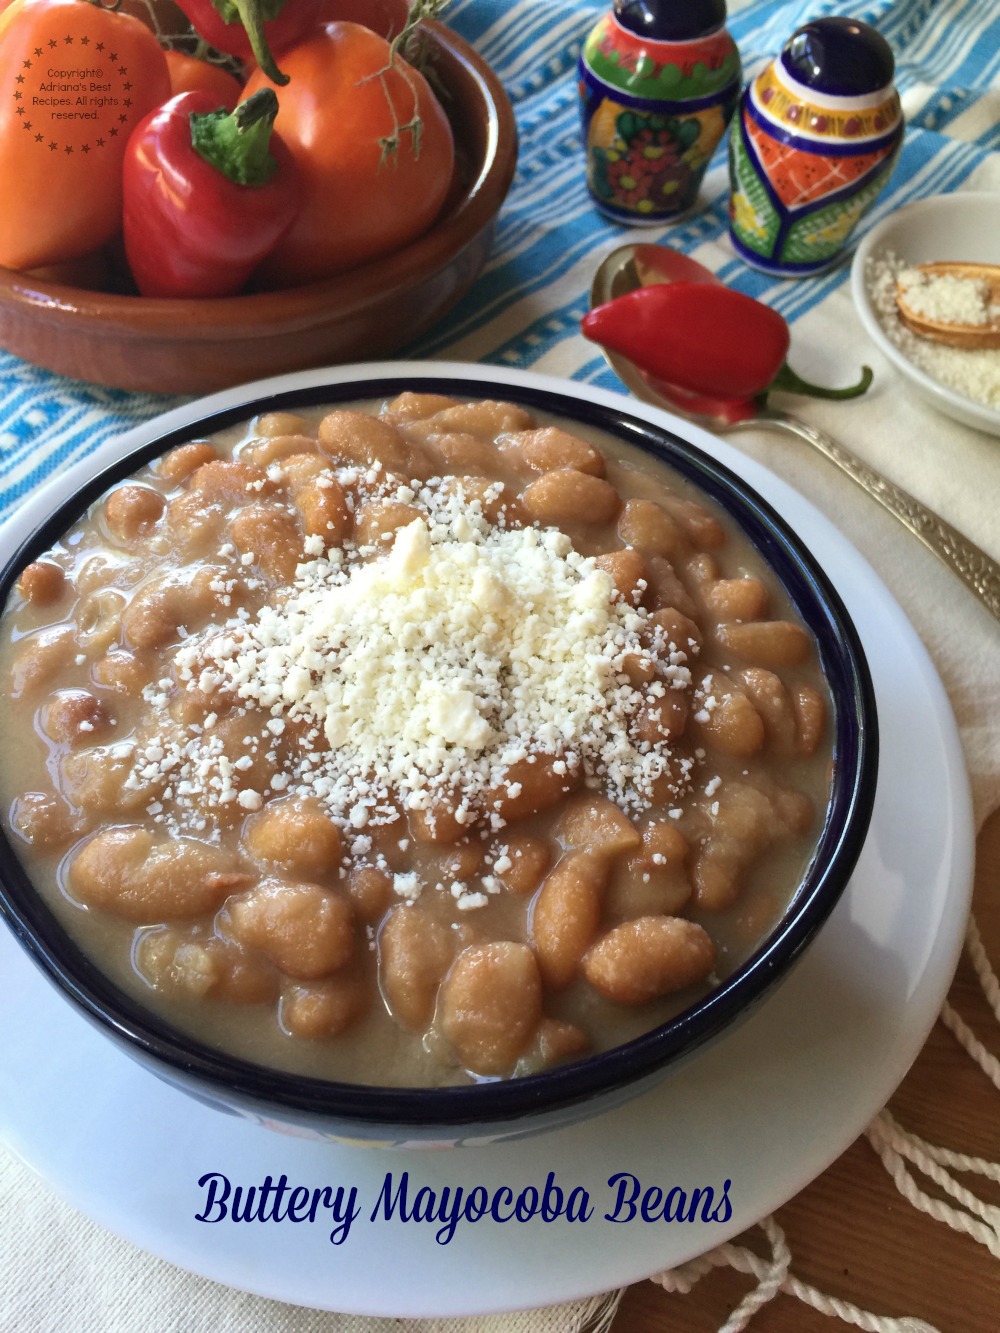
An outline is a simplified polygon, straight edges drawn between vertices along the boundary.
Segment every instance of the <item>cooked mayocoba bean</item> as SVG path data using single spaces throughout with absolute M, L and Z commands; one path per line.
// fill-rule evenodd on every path
M 387 404 L 385 411 L 387 415 L 407 420 L 418 420 L 430 417 L 458 404 L 455 398 L 444 395 L 406 391 L 398 395 Z
M 184 481 L 202 466 L 219 458 L 218 451 L 208 441 L 198 441 L 179 446 L 169 452 L 161 459 L 157 469 L 160 476 L 172 482 L 177 483 Z
M 313 1040 L 328 1039 L 344 1032 L 356 1022 L 369 1006 L 369 997 L 366 989 L 356 976 L 338 974 L 321 980 L 288 987 L 282 995 L 278 1011 L 279 1023 L 289 1035 Z
M 293 501 L 301 517 L 302 529 L 307 536 L 320 535 L 328 546 L 339 545 L 352 530 L 353 520 L 344 487 L 333 477 L 317 477 L 298 488 Z
M 571 468 L 561 468 L 544 474 L 526 487 L 523 493 L 523 503 L 531 517 L 544 524 L 556 526 L 585 524 L 589 525 L 604 524 L 614 517 L 621 505 L 620 496 L 613 486 L 602 478 L 583 473 Z
M 392 909 L 383 922 L 378 938 L 379 980 L 384 998 L 391 1012 L 405 1027 L 422 1032 L 427 1028 L 433 1015 L 439 986 L 457 951 L 458 941 L 455 933 L 420 910 L 419 906 L 401 905 Z
M 456 403 L 436 412 L 430 420 L 435 430 L 443 432 L 466 432 L 492 442 L 498 435 L 529 428 L 535 424 L 529 412 L 517 405 L 500 401 L 485 400 L 477 403 Z
M 531 521 L 526 508 L 515 492 L 502 483 L 483 476 L 466 475 L 459 478 L 446 478 L 442 489 L 445 494 L 460 494 L 466 504 L 480 504 L 483 514 L 490 523 L 508 526 L 522 526 Z
M 533 1039 L 518 1060 L 514 1070 L 515 1077 L 538 1073 L 555 1065 L 576 1059 L 590 1051 L 590 1043 L 585 1031 L 572 1022 L 543 1015 L 536 1029 Z
M 374 865 L 362 864 L 351 867 L 346 883 L 347 891 L 359 919 L 373 925 L 381 920 L 393 900 L 393 880 L 390 874 Z
M 696 550 L 707 551 L 719 549 L 725 545 L 727 540 L 725 529 L 716 517 L 712 515 L 699 503 L 668 494 L 661 499 L 663 506 L 683 531 L 688 540 Z
M 310 980 L 326 976 L 346 965 L 352 956 L 354 945 L 353 914 L 349 900 L 316 884 L 267 879 L 245 894 L 230 899 L 220 917 L 222 928 L 244 946 L 264 953 L 286 975 L 297 979 Z
M 344 463 L 370 466 L 377 463 L 391 471 L 405 470 L 407 455 L 406 441 L 395 427 L 366 413 L 347 409 L 337 409 L 324 416 L 319 425 L 318 438 L 320 449 L 325 453 Z
M 744 660 L 749 660 L 766 667 L 782 667 L 801 664 L 808 658 L 811 650 L 811 642 L 807 631 L 801 626 L 788 621 L 756 621 L 747 623 L 727 623 L 719 626 L 717 632 L 720 643 L 725 650 Z
M 751 757 L 762 748 L 765 738 L 764 723 L 748 697 L 733 681 L 722 672 L 714 671 L 708 673 L 701 683 L 701 694 L 695 700 L 696 710 L 690 719 L 697 735 L 716 750 L 728 756 L 743 759 Z
M 654 744 L 668 742 L 681 736 L 685 729 L 689 713 L 689 704 L 686 695 L 670 690 L 650 697 L 637 712 L 633 724 L 634 735 L 641 743 Z
M 530 922 L 530 940 L 535 950 L 540 971 L 547 987 L 553 990 L 564 990 L 574 980 L 584 954 L 597 934 L 601 912 L 601 894 L 608 877 L 608 863 L 604 857 L 585 851 L 570 851 L 563 856 L 545 878 L 532 904 Z
M 410 809 L 408 819 L 410 834 L 417 843 L 442 844 L 453 844 L 465 835 L 467 830 L 466 825 L 458 816 L 458 804 L 442 797 L 425 807 Z
M 627 545 L 647 553 L 671 559 L 683 551 L 683 541 L 680 529 L 659 504 L 645 499 L 630 499 L 625 504 L 618 521 L 618 535 Z
M 614 927 L 588 951 L 583 961 L 584 974 L 594 989 L 616 1004 L 639 1005 L 666 994 L 682 990 L 706 979 L 715 965 L 716 947 L 702 926 L 684 918 L 668 916 L 644 916 Z
M 584 849 L 592 855 L 610 857 L 629 851 L 640 845 L 641 837 L 633 824 L 615 803 L 602 793 L 589 791 L 570 798 L 557 819 L 554 832 L 567 849 Z
M 10 698 L 17 700 L 40 690 L 58 673 L 66 668 L 78 650 L 75 628 L 66 624 L 42 629 L 28 636 L 19 644 L 10 669 L 9 682 Z
M 135 697 L 140 695 L 143 688 L 150 683 L 153 673 L 153 659 L 147 654 L 122 647 L 112 646 L 103 656 L 95 661 L 91 671 L 95 683 L 113 691 Z
M 227 579 L 225 569 L 209 566 L 195 566 L 186 570 L 174 571 L 155 577 L 140 587 L 119 613 L 117 619 L 128 645 L 135 650 L 156 649 L 178 638 L 181 627 L 187 633 L 199 628 L 215 615 L 225 611 L 223 600 Z M 103 613 L 109 637 L 115 627 L 115 606 Z M 94 628 L 81 625 L 81 632 L 96 635 L 100 627 L 96 622 Z M 100 602 L 94 605 L 100 610 Z
M 647 560 L 648 584 L 645 602 L 654 614 L 668 608 L 675 610 L 692 620 L 696 620 L 698 613 L 694 600 L 672 565 L 667 559 L 659 556 L 652 556 Z
M 104 509 L 105 524 L 112 535 L 122 541 L 130 542 L 147 532 L 161 517 L 165 508 L 165 501 L 160 494 L 148 486 L 126 483 L 114 489 L 106 499 Z
M 709 585 L 704 594 L 706 603 L 710 610 L 721 619 L 727 621 L 757 620 L 765 614 L 769 600 L 767 589 L 759 579 L 747 576 L 735 579 L 719 579 Z
M 79 836 L 83 830 L 81 822 L 75 818 L 64 800 L 53 793 L 28 791 L 17 797 L 11 807 L 10 822 L 14 831 L 29 845 L 46 849 L 60 849 Z
M 504 439 L 504 446 L 517 450 L 527 465 L 535 472 L 545 473 L 562 469 L 571 469 L 598 477 L 603 477 L 605 473 L 604 461 L 599 452 L 587 442 L 557 427 L 546 427 L 509 434 Z
M 62 567 L 53 561 L 38 560 L 33 562 L 24 569 L 18 579 L 16 586 L 19 593 L 26 601 L 37 606 L 50 606 L 61 599 L 66 587 L 66 578 Z
M 83 689 L 67 689 L 56 691 L 42 708 L 40 720 L 41 729 L 50 740 L 73 747 L 83 744 L 91 744 L 105 736 L 111 728 L 111 718 L 105 706 L 90 691 Z
M 272 464 L 282 465 L 287 458 L 312 454 L 318 458 L 316 439 L 307 435 L 292 433 L 283 433 L 252 440 L 242 447 L 239 454 L 240 461 L 267 468 Z
M 505 837 L 494 864 L 496 875 L 510 892 L 520 895 L 532 894 L 537 889 L 550 866 L 553 858 L 552 848 L 546 840 L 527 834 L 514 834 Z
M 610 575 L 622 600 L 633 606 L 638 606 L 642 600 L 648 584 L 648 569 L 643 554 L 629 546 L 617 551 L 600 554 L 595 559 L 595 564 Z
M 566 760 L 545 753 L 529 756 L 510 765 L 499 783 L 486 791 L 485 806 L 507 823 L 538 814 L 557 804 L 561 798 L 579 786 L 582 776 L 579 770 L 567 770 Z
M 317 453 L 295 453 L 282 460 L 280 467 L 283 487 L 295 500 L 302 490 L 321 478 L 333 478 L 332 466 L 329 459 Z
M 268 578 L 290 582 L 304 557 L 303 534 L 296 517 L 290 512 L 262 502 L 254 502 L 239 511 L 229 523 L 229 534 L 238 551 L 254 556 L 253 562 Z
M 431 435 L 427 442 L 443 463 L 443 470 L 457 474 L 480 475 L 494 464 L 496 456 L 492 448 L 478 437 L 468 432 L 451 431 Z
M 805 683 L 798 683 L 791 692 L 793 709 L 795 713 L 798 735 L 798 753 L 802 756 L 811 756 L 817 752 L 826 730 L 827 708 L 824 698 L 815 687 Z
M 501 1076 L 510 1073 L 537 1027 L 542 1010 L 542 989 L 539 969 L 531 950 L 525 945 L 503 940 L 466 948 L 458 955 L 441 986 L 436 1020 L 444 1037 L 452 1044 L 464 1066 L 480 1076 Z
M 273 494 L 277 488 L 277 483 L 269 477 L 266 469 L 251 463 L 233 459 L 220 459 L 207 462 L 197 468 L 191 476 L 189 492 L 202 497 L 202 503 L 217 503 L 227 505 L 241 505 Z
M 160 927 L 141 933 L 135 953 L 136 968 L 149 984 L 161 989 L 179 991 L 192 998 L 212 997 L 237 1004 L 261 1004 L 273 1001 L 279 991 L 276 971 L 265 959 L 249 956 L 237 946 L 216 936 L 195 935 L 178 928 Z
M 409 504 L 387 500 L 376 500 L 360 505 L 355 516 L 354 539 L 359 546 L 375 546 L 387 550 L 398 531 L 420 518 L 420 511 Z
M 262 861 L 274 863 L 293 874 L 307 878 L 336 876 L 341 858 L 341 832 L 318 799 L 293 796 L 272 802 L 258 814 L 249 817 L 243 838 L 250 852 Z
M 309 438 L 309 423 L 306 418 L 294 413 L 282 412 L 271 412 L 260 415 L 254 423 L 254 432 L 257 436 L 265 438 L 280 438 L 292 436 L 304 436 Z
M 670 820 L 659 820 L 648 823 L 642 833 L 642 845 L 617 862 L 605 895 L 604 910 L 606 916 L 616 921 L 651 915 L 676 915 L 684 909 L 691 897 L 693 888 L 686 864 L 689 852 L 687 840 Z
M 109 819 L 119 814 L 141 818 L 162 793 L 167 784 L 164 776 L 137 777 L 133 755 L 129 746 L 111 744 L 76 749 L 60 754 L 56 763 L 59 780 L 59 789 L 70 805 L 93 819 Z
M 197 840 L 186 838 L 157 843 L 150 829 L 133 824 L 101 830 L 83 845 L 70 863 L 68 883 L 73 896 L 82 903 L 137 922 L 168 921 L 196 917 L 218 906 L 233 890 L 233 854 Z

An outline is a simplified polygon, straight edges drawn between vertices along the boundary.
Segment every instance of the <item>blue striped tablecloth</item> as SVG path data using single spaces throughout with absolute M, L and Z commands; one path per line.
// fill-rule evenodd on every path
M 444 19 L 479 49 L 503 80 L 517 111 L 521 148 L 517 177 L 500 219 L 494 252 L 484 272 L 458 308 L 426 337 L 403 349 L 403 356 L 450 358 L 540 369 L 618 388 L 617 380 L 578 331 L 592 269 L 600 255 L 629 236 L 628 231 L 604 220 L 589 203 L 584 184 L 576 98 L 575 64 L 583 38 L 609 0 L 453 0 Z M 898 59 L 898 80 L 909 122 L 901 160 L 868 225 L 907 200 L 955 189 L 1000 142 L 1000 4 L 995 0 L 885 0 L 861 6 L 832 2 L 757 0 L 732 15 L 730 23 L 749 78 L 776 52 L 797 25 L 821 14 L 849 14 L 875 24 L 890 42 Z M 108 437 L 174 404 L 178 400 L 99 388 L 59 377 L 0 351 L 0 516 L 56 469 L 81 456 Z M 769 302 L 793 323 L 845 281 L 846 267 L 798 284 L 771 280 L 746 268 L 727 247 L 714 264 L 724 281 Z M 720 148 L 706 177 L 701 210 L 668 232 L 671 245 L 690 252 L 725 236 L 728 181 L 724 148 Z

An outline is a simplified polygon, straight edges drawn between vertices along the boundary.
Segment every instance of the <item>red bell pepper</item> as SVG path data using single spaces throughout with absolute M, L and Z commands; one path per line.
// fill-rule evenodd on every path
M 253 60 L 275 84 L 284 85 L 289 79 L 278 69 L 274 56 L 294 45 L 319 23 L 326 0 L 176 0 L 179 6 L 200 36 L 218 51 L 235 56 L 246 62 Z
M 851 398 L 866 391 L 873 375 L 866 366 L 858 383 L 839 390 L 805 382 L 786 363 L 791 331 L 780 313 L 746 295 L 692 272 L 691 279 L 654 281 L 591 310 L 583 319 L 582 332 L 590 339 L 626 357 L 682 410 L 734 421 L 752 416 L 769 391 L 778 390 L 834 399 Z
M 124 239 L 128 262 L 140 292 L 148 296 L 191 297 L 224 296 L 238 291 L 295 220 L 300 198 L 298 175 L 288 150 L 272 128 L 279 104 L 272 89 L 265 89 L 228 113 L 207 93 L 187 92 L 171 99 L 139 124 L 128 145 L 124 167 Z

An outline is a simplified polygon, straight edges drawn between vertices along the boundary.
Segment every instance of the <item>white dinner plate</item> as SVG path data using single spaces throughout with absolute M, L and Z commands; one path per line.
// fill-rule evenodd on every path
M 265 391 L 380 375 L 429 375 L 532 385 L 620 406 L 692 441 L 754 485 L 799 533 L 834 580 L 867 649 L 879 709 L 881 749 L 877 799 L 869 836 L 843 899 L 793 974 L 751 1017 L 630 1104 L 586 1123 L 517 1142 L 449 1151 L 372 1149 L 291 1137 L 201 1104 L 158 1080 L 96 1031 L 36 970 L 6 931 L 0 931 L 0 1134 L 13 1151 L 81 1212 L 160 1257 L 226 1284 L 288 1302 L 341 1312 L 410 1317 L 470 1314 L 559 1302 L 634 1281 L 692 1258 L 759 1220 L 811 1181 L 857 1137 L 905 1075 L 934 1022 L 957 961 L 969 904 L 974 843 L 968 784 L 953 716 L 939 679 L 906 617 L 858 553 L 820 513 L 775 476 L 709 434 L 638 403 L 575 383 L 480 366 L 394 363 L 291 375 L 267 384 Z M 335 1224 L 321 1205 L 315 1220 L 209 1221 L 208 1174 L 244 1188 L 286 1178 L 287 1188 L 357 1190 L 357 1216 L 340 1245 L 329 1240 Z M 397 1187 L 408 1172 L 409 1202 L 480 1185 L 498 1215 L 459 1221 L 449 1242 L 438 1240 L 442 1222 L 384 1216 L 378 1205 L 388 1174 Z M 543 1188 L 551 1172 L 566 1201 L 574 1188 L 587 1192 L 590 1216 L 506 1221 L 508 1195 Z M 90 472 L 161 429 L 262 394 L 258 384 L 213 396 L 104 447 L 82 467 Z M 81 480 L 75 468 L 21 510 L 2 535 L 9 545 Z M 613 1222 L 617 1172 L 648 1208 Z M 695 1221 L 675 1218 L 700 1189 Z

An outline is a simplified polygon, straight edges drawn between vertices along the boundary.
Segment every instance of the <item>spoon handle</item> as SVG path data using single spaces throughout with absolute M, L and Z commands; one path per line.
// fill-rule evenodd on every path
M 734 424 L 729 430 L 770 425 L 786 431 L 814 446 L 900 521 L 958 576 L 1000 622 L 1000 564 L 930 509 L 830 437 L 795 417 L 782 413 L 768 413 L 755 419 Z

